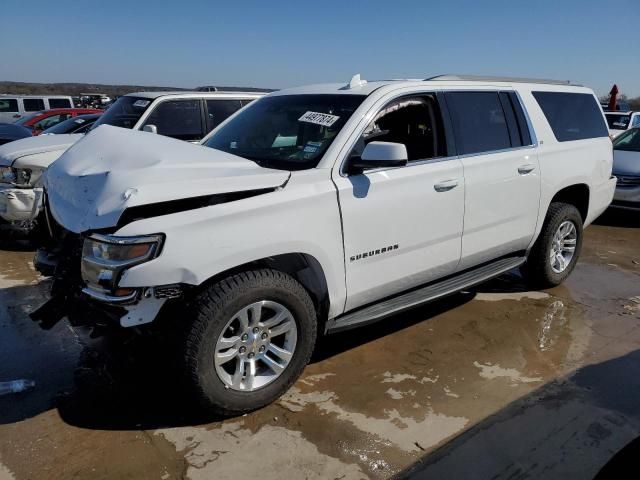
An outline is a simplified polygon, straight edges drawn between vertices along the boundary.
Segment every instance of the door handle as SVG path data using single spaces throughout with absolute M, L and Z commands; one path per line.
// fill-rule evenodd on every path
M 535 169 L 535 165 L 531 164 L 526 164 L 518 167 L 518 173 L 522 175 L 525 175 L 531 172 Z
M 14 113 L 13 118 L 20 118 L 21 116 L 19 114 L 15 114 Z
M 437 183 L 434 186 L 435 191 L 438 192 L 445 192 L 451 190 L 457 186 L 458 186 L 458 180 L 456 179 L 450 179 L 452 180 L 448 180 Z

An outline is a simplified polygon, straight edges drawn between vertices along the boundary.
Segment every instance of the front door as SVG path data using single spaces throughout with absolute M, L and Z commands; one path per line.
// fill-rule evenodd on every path
M 367 143 L 373 140 L 402 143 L 407 147 L 409 162 L 405 167 L 373 170 L 351 175 L 345 172 L 335 176 L 343 222 L 347 294 L 346 311 L 454 272 L 460 259 L 464 209 L 464 195 L 465 185 L 461 160 L 449 156 L 442 117 L 437 98 L 433 93 L 398 97 L 383 107 L 365 129 L 351 156 L 358 155 Z

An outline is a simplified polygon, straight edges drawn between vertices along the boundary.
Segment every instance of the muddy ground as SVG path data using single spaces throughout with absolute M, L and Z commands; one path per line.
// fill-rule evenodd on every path
M 608 215 L 587 230 L 582 256 L 575 272 L 563 286 L 545 291 L 528 291 L 515 271 L 477 289 L 395 317 L 374 326 L 330 337 L 322 341 L 304 375 L 280 401 L 253 414 L 225 420 L 198 417 L 189 407 L 171 376 L 167 356 L 151 347 L 145 358 L 129 365 L 125 351 L 138 348 L 135 343 L 117 347 L 72 330 L 64 321 L 47 333 L 27 319 L 27 313 L 47 299 L 47 284 L 33 271 L 30 249 L 11 244 L 0 251 L 0 381 L 21 378 L 35 379 L 36 388 L 24 393 L 0 397 L 0 479 L 236 479 L 251 478 L 328 479 L 393 478 L 592 478 L 607 464 L 614 469 L 625 457 L 638 462 L 636 438 L 640 437 L 640 217 Z

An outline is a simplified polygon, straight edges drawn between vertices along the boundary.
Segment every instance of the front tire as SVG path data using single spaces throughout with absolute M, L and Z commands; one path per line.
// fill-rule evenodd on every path
M 193 321 L 187 332 L 184 353 L 185 367 L 188 383 L 205 409 L 222 415 L 236 415 L 260 408 L 274 401 L 290 387 L 300 375 L 311 356 L 315 345 L 317 329 L 315 308 L 306 290 L 292 277 L 279 271 L 266 269 L 240 273 L 207 287 L 191 303 L 188 312 Z
M 547 288 L 557 286 L 568 277 L 575 267 L 581 250 L 583 235 L 583 224 L 581 215 L 575 206 L 565 203 L 555 202 L 550 205 L 541 231 L 528 257 L 523 269 L 524 277 L 534 286 L 540 288 Z

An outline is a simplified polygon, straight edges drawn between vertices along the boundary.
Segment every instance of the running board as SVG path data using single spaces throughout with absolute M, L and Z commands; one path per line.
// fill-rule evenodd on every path
M 346 314 L 331 320 L 327 323 L 326 333 L 335 333 L 347 330 L 378 321 L 400 312 L 435 300 L 445 296 L 453 294 L 470 287 L 477 285 L 519 266 L 525 262 L 526 256 L 504 258 L 464 272 L 428 285 Z

